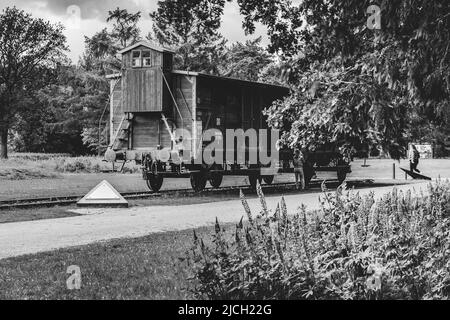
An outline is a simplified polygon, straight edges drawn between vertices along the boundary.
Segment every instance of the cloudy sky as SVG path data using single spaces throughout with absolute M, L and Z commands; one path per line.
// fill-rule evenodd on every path
M 157 6 L 157 0 L 0 0 L 0 11 L 9 6 L 15 6 L 33 14 L 34 16 L 44 18 L 53 22 L 61 22 L 66 28 L 65 32 L 68 42 L 71 51 L 69 55 L 73 62 L 76 62 L 84 49 L 84 36 L 91 36 L 98 31 L 107 26 L 106 21 L 106 17 L 109 10 L 113 10 L 117 7 L 128 9 L 129 12 L 142 11 L 142 20 L 139 26 L 143 34 L 147 34 L 152 25 L 148 13 L 155 10 Z M 263 35 L 264 44 L 267 43 L 266 33 L 264 27 L 258 25 L 256 34 L 247 38 L 241 28 L 242 17 L 240 16 L 238 7 L 235 0 L 231 3 L 226 3 L 221 32 L 230 42 L 239 41 L 245 41 L 246 39 L 253 38 L 259 35 Z

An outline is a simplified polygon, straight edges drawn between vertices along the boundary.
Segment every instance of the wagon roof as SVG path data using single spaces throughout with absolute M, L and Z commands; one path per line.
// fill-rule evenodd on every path
M 217 76 L 203 73 L 188 71 L 177 70 L 173 70 L 172 73 L 177 74 L 207 78 L 215 79 L 219 80 L 228 81 L 239 82 L 243 84 L 260 85 L 258 86 L 274 87 L 289 90 L 289 88 L 281 85 L 272 84 L 261 82 L 252 81 L 240 79 L 238 78 Z
M 170 49 L 159 46 L 156 45 L 147 41 L 140 41 L 138 42 L 125 48 L 118 52 L 119 54 L 123 54 L 136 48 L 140 46 L 144 46 L 150 49 L 160 52 L 165 52 L 174 53 L 174 51 Z
M 233 81 L 231 82 L 246 84 L 263 86 L 268 87 L 280 88 L 281 89 L 289 90 L 289 88 L 284 86 L 273 84 L 244 80 L 236 78 L 230 77 L 223 77 L 196 72 L 188 71 L 177 70 L 173 70 L 172 73 L 176 74 L 199 77 L 208 78 L 226 81 Z M 117 73 L 115 74 L 111 74 L 106 76 L 107 80 L 108 79 L 120 78 L 122 75 L 121 73 Z

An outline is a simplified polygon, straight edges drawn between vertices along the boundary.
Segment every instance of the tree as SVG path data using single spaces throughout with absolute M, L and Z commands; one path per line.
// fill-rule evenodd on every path
M 169 44 L 181 42 L 187 42 L 191 34 L 194 33 L 196 38 L 206 38 L 216 36 L 220 27 L 225 0 L 195 0 L 189 1 L 163 0 L 158 2 L 158 9 L 154 12 L 150 13 L 150 16 L 154 22 L 154 28 L 156 39 L 161 43 Z
M 83 108 L 76 115 L 82 128 L 81 137 L 84 144 L 92 151 L 97 150 L 98 154 L 101 154 L 107 144 L 106 133 L 109 122 L 105 121 L 108 117 L 104 117 L 101 125 L 107 124 L 99 130 L 99 122 L 104 109 L 106 113 L 109 94 L 109 87 L 107 79 L 104 76 L 108 74 L 120 72 L 121 68 L 121 60 L 117 58 L 117 53 L 119 49 L 132 44 L 140 39 L 140 30 L 136 27 L 142 13 L 129 14 L 127 10 L 117 8 L 113 11 L 110 11 L 106 22 L 114 22 L 111 32 L 106 28 L 97 33 L 91 37 L 85 37 L 86 50 L 80 62 L 78 67 L 72 75 L 72 81 L 70 82 L 75 93 L 76 98 L 71 100 L 75 109 Z
M 117 39 L 119 39 L 121 47 L 124 48 L 133 43 L 139 40 L 140 32 L 139 28 L 137 26 L 138 21 L 141 17 L 141 11 L 134 14 L 128 13 L 127 9 L 121 9 L 118 7 L 113 11 L 108 11 L 109 15 L 106 22 L 114 22 L 112 35 Z
M 304 0 L 297 6 L 286 0 L 276 0 L 269 3 L 252 0 L 239 0 L 241 11 L 245 16 L 244 26 L 248 32 L 253 32 L 256 21 L 267 25 L 271 41 L 270 50 L 282 54 L 286 59 L 300 53 L 302 57 L 292 61 L 292 75 L 290 79 L 294 94 L 286 100 L 286 108 L 275 106 L 269 110 L 273 118 L 288 119 L 297 107 L 297 115 L 313 113 L 321 105 L 320 112 L 336 116 L 344 121 L 344 126 L 335 126 L 332 120 L 319 125 L 321 119 L 293 127 L 284 137 L 289 141 L 304 141 L 308 135 L 313 135 L 313 128 L 320 129 L 319 136 L 326 137 L 335 130 L 347 130 L 346 136 L 358 138 L 353 144 L 380 145 L 396 159 L 404 152 L 407 141 L 417 138 L 415 131 L 417 125 L 423 126 L 431 124 L 435 130 L 444 127 L 448 130 L 450 85 L 449 50 L 450 18 L 449 1 L 403 0 L 395 1 L 381 0 L 379 4 L 381 11 L 381 29 L 370 28 L 368 9 L 373 1 L 349 0 L 342 1 Z M 360 119 L 357 124 L 338 116 L 342 112 L 355 115 L 359 114 Z M 352 140 L 338 141 L 339 135 L 331 134 L 328 142 L 342 144 Z M 295 116 L 291 121 L 302 121 L 301 117 Z M 305 73 L 309 75 L 309 80 L 304 77 Z
M 105 147 L 100 145 L 103 141 L 98 142 L 98 122 L 102 112 L 106 107 L 108 103 L 109 91 L 109 85 L 108 81 L 103 74 L 99 74 L 96 70 L 87 70 L 81 66 L 75 68 L 74 67 L 68 68 L 63 72 L 61 72 L 60 83 L 64 83 L 64 86 L 59 86 L 54 93 L 50 95 L 53 99 L 52 103 L 55 107 L 58 105 L 62 107 L 65 112 L 56 119 L 60 120 L 56 124 L 62 128 L 77 128 L 79 137 L 92 152 L 101 150 Z M 88 137 L 89 133 L 94 134 Z
M 119 49 L 117 42 L 121 40 L 115 37 L 114 34 L 111 33 L 105 28 L 99 32 L 95 34 L 90 38 L 85 36 L 85 45 L 88 53 L 95 58 L 100 59 L 115 55 Z
M 225 55 L 225 59 L 221 63 L 221 73 L 226 76 L 238 78 L 251 81 L 258 81 L 260 72 L 269 65 L 273 61 L 273 57 L 261 46 L 261 36 L 253 40 L 249 40 L 244 43 L 239 42 L 232 44 L 230 48 L 228 48 Z
M 85 133 L 92 129 L 97 131 L 100 114 L 108 101 L 109 87 L 107 80 L 94 72 L 89 72 L 78 66 L 59 66 L 57 72 L 57 78 L 54 83 L 50 83 L 32 95 L 21 100 L 21 109 L 15 114 L 16 121 L 12 128 L 15 134 L 15 146 L 17 150 L 28 152 L 62 152 L 76 155 L 92 153 L 98 149 L 98 134 L 94 133 L 94 141 L 86 141 Z
M 80 67 L 87 71 L 95 72 L 101 75 L 104 75 L 118 72 L 121 67 L 121 61 L 116 56 L 116 55 L 120 48 L 120 39 L 117 38 L 105 28 L 101 31 L 93 35 L 91 38 L 85 36 L 85 51 L 79 62 Z
M 174 49 L 176 53 L 174 60 L 174 66 L 179 69 L 196 71 L 214 74 L 219 74 L 218 65 L 224 57 L 226 41 L 218 32 L 221 22 L 225 0 L 199 0 L 187 1 L 165 0 L 163 1 L 158 1 L 158 9 L 150 14 L 154 23 L 152 33 L 149 34 L 147 38 L 160 44 Z
M 40 88 L 44 87 L 52 76 L 55 67 L 64 60 L 64 52 L 67 48 L 65 44 L 66 39 L 62 32 L 62 25 L 54 25 L 42 19 L 37 19 L 19 9 L 7 7 L 0 15 L 0 141 L 0 158 L 7 158 L 8 154 L 7 149 L 8 131 L 14 120 L 14 116 L 20 105 L 21 98 Z

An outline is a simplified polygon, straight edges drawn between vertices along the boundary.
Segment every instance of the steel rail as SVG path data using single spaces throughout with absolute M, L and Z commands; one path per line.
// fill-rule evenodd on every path
M 157 192 L 144 191 L 136 192 L 127 192 L 121 193 L 124 198 L 129 200 L 138 199 L 142 199 L 159 197 L 167 195 L 186 196 L 199 196 L 207 194 L 219 194 L 225 192 L 229 192 L 241 190 L 246 191 L 253 191 L 250 186 L 244 186 L 226 186 L 218 188 L 214 188 L 210 187 L 206 188 L 201 192 L 196 192 L 191 189 L 170 189 Z M 0 210 L 46 207 L 65 206 L 76 204 L 84 196 L 57 196 L 53 197 L 48 197 L 25 199 L 16 199 L 0 200 Z M 289 190 L 295 188 L 295 183 L 288 182 L 290 183 L 278 183 L 267 185 L 265 184 L 261 186 L 266 190 L 281 191 L 281 189 Z M 339 183 L 337 180 L 315 180 L 310 183 L 310 186 L 320 186 L 324 181 L 329 185 L 335 185 Z M 370 180 L 354 180 L 347 182 L 353 185 L 373 183 Z

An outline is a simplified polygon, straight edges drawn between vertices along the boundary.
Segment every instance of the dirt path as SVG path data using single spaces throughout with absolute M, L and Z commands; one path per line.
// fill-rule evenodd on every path
M 77 209 L 77 212 L 85 215 L 75 217 L 15 223 L 0 224 L 0 259 L 68 247 L 88 244 L 94 242 L 119 238 L 144 236 L 152 233 L 181 230 L 212 225 L 217 216 L 222 223 L 238 222 L 244 213 L 239 200 L 219 202 L 192 205 L 174 206 L 137 207 L 126 209 Z M 310 209 L 317 209 L 319 205 L 317 193 L 302 193 L 284 197 L 290 214 L 294 213 L 298 206 L 303 203 Z M 381 187 L 379 188 L 368 188 L 360 190 L 360 194 L 366 194 L 373 190 L 377 197 L 391 191 L 393 187 Z M 421 189 L 425 190 L 426 183 L 398 186 L 398 190 Z M 271 196 L 266 198 L 269 209 L 274 209 L 281 198 L 280 196 Z M 255 215 L 259 212 L 259 199 L 250 199 L 249 204 Z

